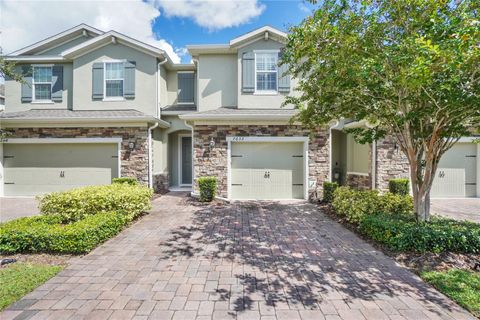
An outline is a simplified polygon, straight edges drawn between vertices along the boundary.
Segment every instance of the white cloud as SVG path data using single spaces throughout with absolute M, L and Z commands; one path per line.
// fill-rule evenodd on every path
M 14 51 L 65 30 L 81 23 L 85 23 L 104 31 L 114 30 L 163 49 L 175 62 L 179 62 L 180 58 L 173 47 L 165 39 L 157 39 L 152 31 L 152 21 L 160 15 L 159 10 L 149 3 L 138 1 L 36 1 L 21 1 L 1 0 L 0 4 L 1 18 L 0 16 L 1 44 L 4 54 Z
M 191 18 L 197 24 L 210 30 L 216 30 L 224 28 L 239 26 L 262 14 L 265 9 L 265 5 L 261 4 L 258 0 L 238 0 L 234 1 L 228 0 L 152 0 L 157 7 L 161 9 L 166 16 L 174 16 L 184 18 Z

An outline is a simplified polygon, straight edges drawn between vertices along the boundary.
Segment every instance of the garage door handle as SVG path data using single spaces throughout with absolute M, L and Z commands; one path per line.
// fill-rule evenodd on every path
M 63 178 L 65 177 L 65 172 L 64 171 L 60 171 L 60 177 Z
M 268 171 L 266 171 L 264 175 L 264 178 L 270 178 L 270 172 Z

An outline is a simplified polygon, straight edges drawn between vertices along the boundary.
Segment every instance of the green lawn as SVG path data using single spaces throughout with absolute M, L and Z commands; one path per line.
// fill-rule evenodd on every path
M 0 310 L 2 310 L 48 280 L 58 273 L 63 267 L 61 266 L 45 265 L 25 263 L 18 262 L 0 270 Z
M 422 273 L 421 275 L 423 279 L 433 285 L 440 291 L 474 314 L 475 316 L 480 317 L 480 273 L 472 272 L 456 269 L 451 269 L 444 272 L 431 271 Z

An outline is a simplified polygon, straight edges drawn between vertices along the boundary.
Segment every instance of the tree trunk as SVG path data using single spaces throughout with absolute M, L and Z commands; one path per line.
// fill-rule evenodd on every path
M 414 209 L 416 216 L 417 222 L 422 222 L 429 221 L 430 217 L 430 191 L 434 175 L 435 177 L 436 167 L 428 165 L 424 168 L 415 160 L 409 160 L 410 164 L 410 173 L 413 197 Z

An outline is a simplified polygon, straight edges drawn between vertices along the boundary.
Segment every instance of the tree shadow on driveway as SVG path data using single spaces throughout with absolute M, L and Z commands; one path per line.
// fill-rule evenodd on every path
M 221 206 L 200 207 L 194 212 L 191 223 L 173 230 L 168 240 L 161 244 L 163 253 L 161 259 L 200 259 L 220 268 L 217 291 L 220 300 L 228 301 L 235 311 L 257 309 L 258 303 L 278 309 L 308 309 L 334 313 L 342 308 L 363 310 L 368 309 L 381 309 L 384 314 L 418 314 L 444 316 L 446 311 L 456 314 L 462 310 L 406 269 L 400 266 L 351 232 L 327 217 L 314 205 L 307 203 L 284 204 L 277 202 L 240 202 Z

